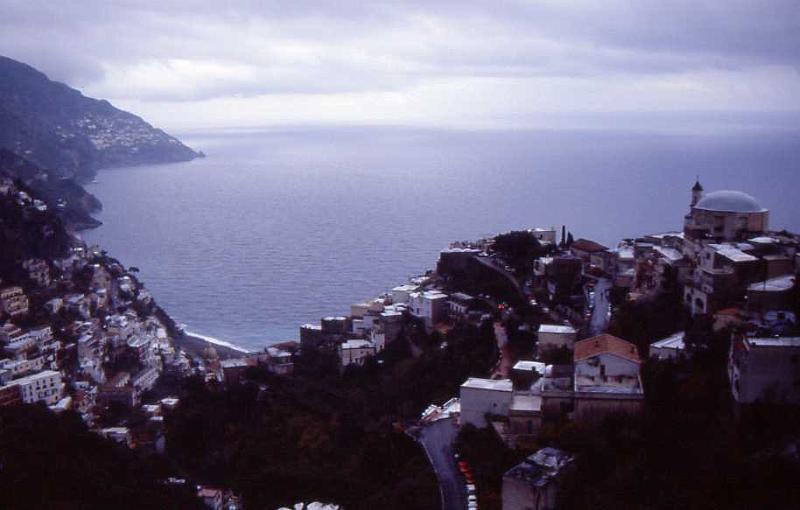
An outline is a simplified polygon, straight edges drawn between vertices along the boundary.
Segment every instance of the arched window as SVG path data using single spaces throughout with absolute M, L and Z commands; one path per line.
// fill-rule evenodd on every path
M 695 302 L 695 307 L 697 311 L 703 312 L 705 309 L 705 305 L 702 299 L 696 297 Z

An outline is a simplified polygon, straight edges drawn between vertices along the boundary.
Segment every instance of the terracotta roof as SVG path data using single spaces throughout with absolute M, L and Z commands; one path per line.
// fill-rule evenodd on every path
M 571 248 L 573 248 L 581 251 L 592 252 L 606 251 L 608 248 L 596 242 L 582 238 L 577 240 L 572 243 Z
M 636 345 L 609 334 L 603 334 L 594 337 L 579 341 L 574 344 L 574 360 L 580 360 L 595 356 L 599 354 L 606 353 L 614 354 L 621 357 L 637 363 L 641 362 Z

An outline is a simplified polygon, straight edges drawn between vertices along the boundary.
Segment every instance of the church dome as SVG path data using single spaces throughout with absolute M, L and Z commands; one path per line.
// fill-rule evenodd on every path
M 709 211 L 743 213 L 751 213 L 766 212 L 767 210 L 760 205 L 755 198 L 748 194 L 738 191 L 722 190 L 709 193 L 702 198 L 695 206 L 695 208 Z

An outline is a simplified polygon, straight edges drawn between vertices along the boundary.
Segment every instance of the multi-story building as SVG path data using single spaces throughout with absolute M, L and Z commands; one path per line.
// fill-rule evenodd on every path
M 744 336 L 734 339 L 731 345 L 729 356 L 728 369 L 731 391 L 735 400 L 743 404 L 760 402 L 800 403 L 800 337 L 757 338 Z
M 363 365 L 366 359 L 375 354 L 375 346 L 367 340 L 357 339 L 350 339 L 339 345 L 338 350 L 340 361 L 340 366 L 343 368 L 351 364 Z
M 504 474 L 502 484 L 502 510 L 552 510 L 556 508 L 556 501 L 560 478 L 572 463 L 573 457 L 562 451 L 548 446 L 531 455 L 522 462 L 512 468 Z
M 437 290 L 432 290 L 421 292 L 414 292 L 409 295 L 408 310 L 411 315 L 422 320 L 427 328 L 431 328 L 436 324 L 443 320 L 447 315 L 448 299 L 447 295 Z
M 27 314 L 29 306 L 29 301 L 21 286 L 11 286 L 0 289 L 0 310 L 8 316 L 12 318 Z
M 60 400 L 63 388 L 62 387 L 61 375 L 58 371 L 46 370 L 17 379 L 16 379 L 7 384 L 6 387 L 15 385 L 19 386 L 21 397 L 23 403 L 33 403 L 41 401 L 49 405 L 55 404 Z
M 644 400 L 644 393 L 640 375 L 641 362 L 636 345 L 608 334 L 603 334 L 598 336 L 576 342 L 574 348 L 574 402 L 573 417 L 580 419 L 597 419 L 609 413 L 620 411 L 635 413 L 640 410 Z
M 763 282 L 766 291 L 770 279 L 784 285 L 786 275 L 794 273 L 796 269 L 793 264 L 797 251 L 797 241 L 793 236 L 780 234 L 768 234 L 769 211 L 763 207 L 750 195 L 737 191 L 719 191 L 703 195 L 702 186 L 697 182 L 693 188 L 690 212 L 685 217 L 682 251 L 685 258 L 689 261 L 691 270 L 684 284 L 684 302 L 692 314 L 711 314 L 728 307 L 744 306 L 746 293 L 750 290 L 755 294 L 760 293 L 757 287 L 747 288 L 757 282 Z M 758 297 L 772 298 L 775 294 Z
M 513 388 L 512 381 L 508 379 L 496 380 L 477 378 L 470 378 L 460 386 L 461 424 L 469 423 L 477 427 L 484 427 L 487 423 L 485 418 L 486 414 L 507 416 L 512 403 L 513 395 Z
M 538 352 L 541 353 L 547 350 L 552 349 L 564 348 L 572 350 L 577 336 L 577 331 L 571 326 L 567 325 L 541 324 L 538 330 L 537 337 L 538 337 L 537 346 Z
M 50 271 L 47 262 L 43 259 L 28 259 L 23 262 L 22 266 L 28 273 L 29 278 L 33 281 L 40 287 L 47 287 L 50 283 Z

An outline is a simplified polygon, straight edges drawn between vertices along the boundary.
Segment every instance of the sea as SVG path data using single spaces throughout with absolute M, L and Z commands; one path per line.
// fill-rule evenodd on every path
M 698 178 L 707 191 L 732 188 L 750 193 L 771 211 L 771 227 L 800 231 L 800 131 L 790 126 L 691 130 L 620 128 L 482 130 L 367 126 L 302 126 L 255 129 L 197 130 L 178 135 L 191 147 L 205 152 L 206 158 L 183 163 L 103 170 L 88 189 L 103 202 L 102 227 L 82 233 L 88 243 L 99 244 L 126 265 L 138 267 L 140 278 L 167 312 L 190 331 L 253 350 L 281 341 L 298 339 L 300 325 L 349 312 L 349 304 L 378 295 L 435 266 L 440 251 L 454 241 L 475 239 L 519 228 L 552 227 L 614 247 L 622 239 L 657 232 L 680 230 L 689 206 L 690 188 Z

